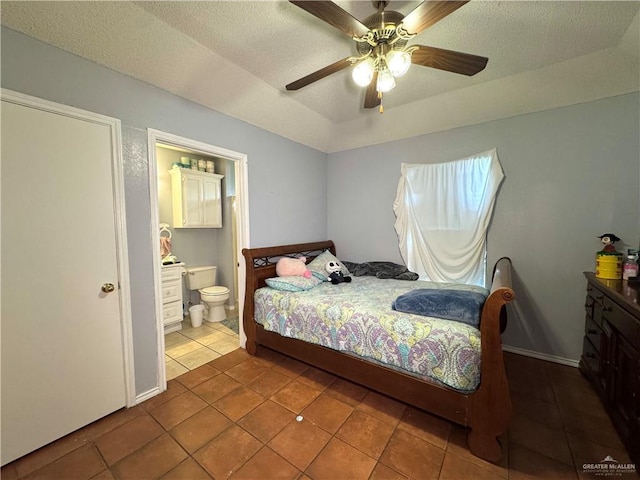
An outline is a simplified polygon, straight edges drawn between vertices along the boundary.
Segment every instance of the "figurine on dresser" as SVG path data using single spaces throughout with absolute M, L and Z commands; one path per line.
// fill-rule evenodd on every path
M 604 246 L 603 247 L 602 252 L 617 253 L 617 251 L 614 245 L 616 241 L 617 243 L 621 239 L 614 234 L 610 233 L 606 233 L 599 236 L 601 241 Z
M 603 245 L 602 250 L 598 251 L 596 255 L 596 263 L 595 274 L 597 278 L 609 279 L 612 280 L 618 280 L 622 278 L 622 253 L 618 252 L 614 244 L 621 239 L 613 233 L 606 233 L 598 237 Z

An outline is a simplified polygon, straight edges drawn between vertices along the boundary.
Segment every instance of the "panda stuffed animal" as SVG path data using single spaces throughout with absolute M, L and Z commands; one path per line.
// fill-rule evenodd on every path
M 325 269 L 329 275 L 330 282 L 335 285 L 344 282 L 349 283 L 353 279 L 349 276 L 345 276 L 341 270 L 342 266 L 339 262 L 335 261 L 330 261 L 325 264 Z

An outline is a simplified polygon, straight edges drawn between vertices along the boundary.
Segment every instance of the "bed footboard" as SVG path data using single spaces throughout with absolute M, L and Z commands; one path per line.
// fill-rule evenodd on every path
M 512 407 L 504 363 L 500 333 L 507 327 L 500 322 L 506 322 L 505 306 L 515 298 L 511 280 L 511 259 L 504 257 L 496 262 L 490 294 L 485 303 L 481 319 L 481 379 L 479 389 L 469 397 L 468 415 L 470 431 L 467 438 L 467 442 L 472 452 L 479 457 L 495 462 L 501 458 L 501 446 L 497 437 L 505 433 L 512 414 Z

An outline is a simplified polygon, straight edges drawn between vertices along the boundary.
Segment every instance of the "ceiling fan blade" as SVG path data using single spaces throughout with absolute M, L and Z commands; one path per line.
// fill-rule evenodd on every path
M 320 1 L 290 0 L 290 2 L 345 33 L 351 37 L 359 37 L 367 34 L 369 29 L 359 21 L 336 4 L 330 1 Z
M 364 108 L 374 108 L 380 105 L 381 102 L 376 89 L 378 72 L 374 72 L 373 78 L 371 82 L 367 88 L 365 96 Z
M 402 27 L 412 34 L 417 34 L 436 23 L 467 3 L 470 0 L 458 1 L 446 1 L 426 0 L 409 13 L 402 21 Z
M 295 81 L 287 85 L 286 86 L 286 90 L 290 91 L 299 89 L 319 80 L 348 67 L 352 64 L 349 59 L 352 57 L 347 57 L 310 74 Z
M 421 45 L 415 45 L 419 48 L 412 53 L 412 63 L 415 64 L 470 76 L 474 75 L 483 70 L 488 62 L 488 58 L 460 52 Z

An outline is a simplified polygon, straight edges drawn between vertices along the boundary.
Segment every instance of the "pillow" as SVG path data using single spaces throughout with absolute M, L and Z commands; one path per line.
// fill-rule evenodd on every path
M 308 278 L 300 276 L 282 276 L 280 277 L 269 278 L 264 281 L 270 287 L 279 290 L 293 292 L 297 292 L 309 290 L 321 283 L 321 280 L 314 277 Z
M 440 289 L 416 289 L 398 296 L 392 304 L 392 309 L 403 312 L 456 321 L 478 327 L 484 303 L 487 297 L 485 294 L 471 291 Z
M 349 271 L 342 261 L 336 258 L 331 252 L 327 250 L 320 254 L 312 261 L 307 265 L 307 269 L 311 270 L 313 276 L 322 281 L 329 281 L 329 273 L 325 269 L 326 264 L 330 261 L 338 261 L 341 265 L 341 271 L 344 275 L 349 276 L 351 275 Z

